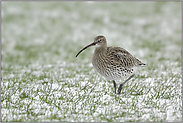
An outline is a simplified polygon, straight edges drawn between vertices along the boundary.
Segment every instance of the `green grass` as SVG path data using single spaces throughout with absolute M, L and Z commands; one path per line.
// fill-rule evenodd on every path
M 2 22 L 1 65 L 1 122 L 36 122 L 53 121 L 74 122 L 90 121 L 99 122 L 103 121 L 110 122 L 155 122 L 182 121 L 182 84 L 181 33 L 181 2 L 8 2 L 2 1 Z M 95 36 L 101 34 L 105 35 L 109 46 L 119 46 L 124 48 L 148 66 L 139 70 L 133 79 L 126 84 L 122 90 L 121 95 L 114 95 L 113 83 L 100 76 L 94 69 L 91 63 L 92 53 L 93 48 L 90 48 L 83 52 L 76 58 L 75 56 L 80 49 L 92 42 Z M 125 80 L 119 80 L 120 83 Z

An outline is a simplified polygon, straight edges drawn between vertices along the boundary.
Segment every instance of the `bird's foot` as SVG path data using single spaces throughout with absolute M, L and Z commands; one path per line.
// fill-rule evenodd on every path
M 120 95 L 121 93 L 122 87 L 123 89 L 123 84 L 121 84 L 118 89 L 118 93 L 116 94 Z

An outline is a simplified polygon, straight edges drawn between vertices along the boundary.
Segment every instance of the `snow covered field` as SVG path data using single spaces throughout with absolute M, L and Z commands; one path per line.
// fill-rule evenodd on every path
M 155 122 L 178 121 L 182 121 L 182 66 L 181 47 L 182 43 L 181 34 L 181 2 L 83 2 L 7 2 L 3 1 L 1 4 L 2 8 L 2 20 L 1 65 L 1 122 L 14 121 L 29 121 L 33 122 L 54 121 L 64 121 L 68 122 L 73 121 L 93 121 L 98 122 L 102 121 L 115 122 L 146 122 L 150 121 Z M 76 58 L 75 56 L 80 49 L 92 42 L 95 36 L 101 34 L 107 37 L 108 46 L 119 46 L 124 48 L 148 66 L 139 70 L 134 78 L 125 85 L 121 95 L 115 95 L 112 82 L 108 81 L 97 73 L 92 66 L 91 62 L 92 54 L 94 48 L 90 48 L 85 51 Z M 118 80 L 122 82 L 125 80 Z

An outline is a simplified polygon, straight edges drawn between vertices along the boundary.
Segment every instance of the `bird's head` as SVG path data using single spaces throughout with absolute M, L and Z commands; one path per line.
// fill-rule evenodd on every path
M 98 37 L 97 35 L 94 39 L 94 42 L 88 45 L 79 51 L 77 55 L 76 56 L 76 57 L 84 50 L 92 46 L 93 46 L 97 45 L 95 46 L 100 47 L 102 46 L 107 47 L 107 45 L 106 38 L 104 36 L 100 35 Z

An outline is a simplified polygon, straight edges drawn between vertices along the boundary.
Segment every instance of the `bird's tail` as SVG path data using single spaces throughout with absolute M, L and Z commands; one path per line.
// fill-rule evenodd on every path
M 140 63 L 139 66 L 142 67 L 146 67 L 146 64 L 142 63 Z

